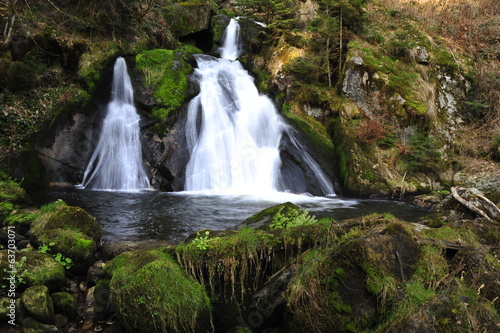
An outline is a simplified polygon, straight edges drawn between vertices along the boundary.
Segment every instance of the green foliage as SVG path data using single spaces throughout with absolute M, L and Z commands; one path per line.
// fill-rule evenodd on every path
M 298 7 L 294 0 L 236 0 L 236 6 L 238 9 L 245 17 L 257 20 L 258 21 L 262 21 L 267 24 L 267 28 L 278 34 L 283 34 L 289 32 L 289 30 L 294 28 L 298 20 L 296 17 Z
M 155 49 L 153 50 L 143 51 L 136 56 L 137 69 L 142 72 L 146 82 L 146 86 L 150 89 L 154 89 L 153 97 L 158 105 L 157 109 L 153 110 L 153 114 L 157 119 L 165 120 L 169 113 L 181 107 L 187 97 L 187 93 L 189 85 L 187 76 L 192 70 L 191 66 L 183 58 L 188 54 L 184 51 L 176 50 Z
M 209 231 L 205 231 L 205 232 L 200 234 L 198 231 L 197 236 L 197 237 L 190 242 L 198 249 L 198 250 L 203 251 L 207 250 L 209 247 L 208 236 L 209 238 Z
M 54 259 L 62 266 L 66 269 L 67 269 L 71 268 L 73 264 L 73 260 L 64 256 L 60 253 L 57 253 L 53 255 Z M 48 244 L 43 243 L 42 245 L 38 247 L 37 252 L 38 252 L 45 254 L 50 253 L 51 248 L 57 244 L 55 242 L 51 242 Z
M 401 154 L 401 158 L 405 163 L 408 170 L 415 172 L 424 172 L 438 169 L 441 162 L 441 154 L 438 149 L 438 145 L 434 138 L 433 138 L 426 133 L 417 131 L 408 139 L 408 146 L 409 150 Z
M 278 229 L 294 227 L 305 225 L 310 225 L 318 222 L 314 216 L 309 215 L 308 209 L 302 212 L 293 210 L 288 212 L 286 215 L 281 214 L 282 208 L 281 210 L 277 212 L 270 225 L 270 229 Z
M 40 213 L 43 214 L 51 212 L 54 212 L 59 208 L 67 205 L 66 204 L 62 199 L 59 199 L 54 202 L 49 204 L 43 205 L 40 209 Z

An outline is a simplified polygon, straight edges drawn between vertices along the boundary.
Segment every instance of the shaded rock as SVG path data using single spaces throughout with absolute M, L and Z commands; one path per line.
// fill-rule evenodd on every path
M 23 331 L 25 333 L 59 333 L 59 329 L 56 327 L 58 326 L 42 323 L 38 321 L 34 318 L 33 317 L 29 317 L 25 319 L 24 319 L 22 323 Z
M 424 208 L 432 209 L 438 205 L 444 198 L 444 196 L 440 194 L 422 194 L 424 195 L 419 195 L 414 197 L 412 201 L 412 204 L 419 207 Z
M 132 251 L 121 254 L 108 263 L 104 269 L 112 276 L 110 287 L 112 303 L 116 310 L 121 322 L 128 332 L 147 332 L 186 331 L 205 331 L 210 325 L 210 301 L 204 286 L 200 285 L 195 279 L 187 275 L 183 269 L 166 253 L 165 249 L 161 249 Z
M 110 317 L 114 312 L 114 310 L 110 303 L 110 297 L 111 293 L 110 288 L 110 280 L 106 279 L 99 281 L 96 285 L 94 291 L 94 307 L 97 320 L 101 320 Z
M 51 295 L 55 311 L 63 314 L 71 318 L 75 318 L 77 314 L 77 303 L 75 298 L 70 294 L 66 292 L 56 292 Z
M 103 261 L 99 261 L 89 268 L 86 275 L 87 277 L 87 282 L 94 284 L 95 284 L 100 280 L 106 278 L 107 275 L 104 271 L 104 267 L 105 265 Z
M 49 293 L 49 289 L 45 286 L 41 285 L 38 285 L 27 288 L 21 297 L 23 305 L 29 314 L 36 318 L 38 320 L 44 323 L 54 323 L 54 308 L 52 300 Z

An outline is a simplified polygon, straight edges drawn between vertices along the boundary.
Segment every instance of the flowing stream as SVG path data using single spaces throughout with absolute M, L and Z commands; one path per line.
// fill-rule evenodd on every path
M 112 190 L 137 190 L 149 188 L 149 181 L 143 166 L 140 137 L 139 116 L 136 111 L 134 104 L 132 83 L 128 74 L 125 60 L 120 56 L 115 62 L 113 74 L 112 98 L 107 107 L 107 112 L 103 121 L 98 143 L 85 171 L 82 186 L 86 188 Z

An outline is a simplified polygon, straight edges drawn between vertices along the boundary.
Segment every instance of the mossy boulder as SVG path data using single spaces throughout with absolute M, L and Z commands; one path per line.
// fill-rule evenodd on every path
M 22 187 L 19 184 L 13 180 L 9 179 L 5 179 L 5 177 L 0 177 L 1 178 L 0 183 L 0 201 L 7 202 L 25 204 L 31 203 L 26 193 Z
M 96 219 L 80 207 L 68 206 L 63 202 L 57 202 L 42 210 L 42 214 L 33 222 L 30 232 L 37 240 L 45 231 L 56 229 L 62 229 L 80 232 L 92 238 L 95 242 L 99 241 L 102 235 L 102 230 Z
M 205 0 L 196 0 L 192 1 L 188 1 L 173 3 L 167 6 L 166 10 L 164 12 L 164 17 L 167 22 L 169 22 L 169 30 L 177 37 L 184 36 L 208 29 L 212 12 L 212 3 Z
M 153 110 L 153 116 L 158 119 L 163 120 L 167 119 L 169 113 L 180 108 L 184 103 L 188 97 L 189 83 L 187 75 L 192 72 L 192 68 L 187 60 L 190 56 L 186 51 L 178 50 L 155 49 L 141 52 L 136 57 L 136 64 L 137 68 L 142 74 L 145 80 L 146 88 L 150 90 L 147 94 L 152 94 L 156 105 Z
M 16 278 L 17 288 L 39 285 L 45 285 L 51 290 L 55 290 L 62 286 L 65 282 L 65 269 L 50 255 L 32 251 L 26 252 L 15 252 L 15 259 L 16 262 L 13 268 L 17 271 Z M 0 258 L 2 258 L 2 267 L 8 267 L 9 271 L 1 271 L 2 280 L 10 277 L 10 266 L 7 260 L 8 256 L 7 250 L 0 251 Z
M 292 214 L 300 212 L 301 210 L 299 207 L 289 202 L 284 203 L 270 207 L 263 210 L 258 213 L 253 215 L 234 227 L 231 227 L 230 230 L 239 230 L 246 227 L 247 228 L 266 230 L 270 230 L 270 225 L 278 213 L 279 213 L 285 216 L 289 216 Z
M 57 313 L 61 313 L 66 315 L 71 318 L 75 318 L 77 314 L 77 302 L 75 298 L 70 294 L 66 292 L 58 292 L 51 294 L 54 309 Z
M 54 229 L 51 229 L 44 232 L 38 237 L 38 242 L 42 244 L 49 244 L 49 252 L 53 254 L 57 254 L 59 253 L 66 258 L 70 258 L 73 264 L 75 264 L 75 268 L 83 268 L 78 266 L 82 266 L 88 268 L 88 265 L 95 261 L 95 255 L 97 251 L 97 246 L 95 241 L 90 237 L 83 233 L 78 231 L 58 228 Z
M 288 286 L 286 293 L 288 308 L 292 315 L 287 324 L 291 332 L 320 331 L 357 331 L 368 328 L 380 319 L 378 311 L 379 301 L 384 306 L 388 305 L 398 292 L 398 285 L 410 277 L 413 272 L 413 266 L 419 254 L 419 247 L 412 234 L 400 222 L 391 222 L 382 216 L 376 217 L 370 223 L 378 222 L 382 225 L 365 232 L 356 231 L 350 236 L 345 236 L 338 247 L 317 248 L 303 254 L 299 259 L 297 272 Z M 317 309 L 322 309 L 320 317 Z
M 209 298 L 204 287 L 186 273 L 170 256 L 164 248 L 150 250 L 141 250 L 123 253 L 112 260 L 105 267 L 105 271 L 112 276 L 110 285 L 112 303 L 116 310 L 122 324 L 126 327 L 128 332 L 148 332 L 187 331 L 205 331 L 210 326 L 211 306 Z
M 45 286 L 41 285 L 36 286 L 32 286 L 25 290 L 21 297 L 24 308 L 26 309 L 28 313 L 38 320 L 44 323 L 54 323 L 54 308 L 52 300 L 49 293 L 49 289 Z

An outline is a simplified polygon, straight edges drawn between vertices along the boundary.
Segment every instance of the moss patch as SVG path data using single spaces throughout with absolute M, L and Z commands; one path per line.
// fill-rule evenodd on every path
M 164 249 L 156 249 L 128 252 L 120 255 L 105 266 L 105 270 L 112 276 L 111 283 L 111 298 L 122 323 L 130 330 L 137 332 L 194 331 L 209 328 L 211 306 L 209 299 L 203 286 L 187 275 L 167 253 Z
M 145 79 L 147 88 L 154 90 L 153 96 L 157 105 L 153 111 L 154 117 L 161 120 L 165 120 L 171 112 L 181 107 L 187 97 L 189 84 L 187 76 L 192 72 L 192 67 L 183 58 L 189 55 L 185 51 L 177 50 L 153 49 L 155 50 L 143 51 L 136 56 L 137 69 L 141 72 Z

